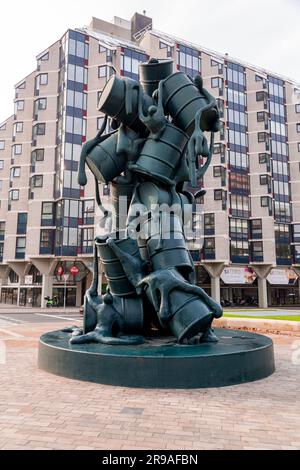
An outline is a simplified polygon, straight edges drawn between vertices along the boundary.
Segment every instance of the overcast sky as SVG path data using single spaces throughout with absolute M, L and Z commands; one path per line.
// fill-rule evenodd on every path
M 57 40 L 69 28 L 79 27 L 89 24 L 91 17 L 95 16 L 110 21 L 114 15 L 130 19 L 134 12 L 146 10 L 147 15 L 153 18 L 154 28 L 177 36 L 219 52 L 225 53 L 290 77 L 300 82 L 300 55 L 299 51 L 300 41 L 300 0 L 50 0 L 16 0 L 6 2 L 2 5 L 1 14 L 0 43 L 1 68 L 0 81 L 0 122 L 10 116 L 13 112 L 14 85 L 36 68 L 35 56 Z

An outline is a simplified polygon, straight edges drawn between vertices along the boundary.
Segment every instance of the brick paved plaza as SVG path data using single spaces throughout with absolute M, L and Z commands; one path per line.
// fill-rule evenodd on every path
M 6 344 L 6 364 L 0 364 L 0 449 L 200 449 L 300 449 L 300 354 L 292 347 L 300 346 L 300 336 L 278 335 L 272 337 L 275 343 L 276 373 L 267 379 L 257 382 L 217 389 L 179 390 L 160 390 L 128 389 L 74 381 L 51 375 L 37 369 L 37 349 L 39 335 L 47 331 L 62 328 L 62 322 L 12 325 L 3 321 L 0 326 L 0 339 Z

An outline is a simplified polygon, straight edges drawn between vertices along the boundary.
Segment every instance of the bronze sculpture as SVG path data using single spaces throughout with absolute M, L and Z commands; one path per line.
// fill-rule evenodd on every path
M 75 329 L 70 340 L 72 344 L 91 342 L 125 345 L 143 343 L 143 336 L 151 334 L 153 324 L 157 331 L 166 331 L 174 335 L 179 343 L 218 342 L 212 328 L 213 319 L 222 316 L 222 308 L 199 287 L 195 285 L 195 274 L 194 265 L 185 241 L 184 224 L 185 209 L 194 203 L 194 195 L 183 187 L 189 181 L 193 187 L 197 187 L 199 178 L 205 173 L 211 161 L 213 145 L 213 134 L 219 130 L 219 115 L 215 100 L 203 87 L 202 77 L 198 76 L 192 79 L 182 72 L 173 72 L 173 62 L 152 59 L 147 63 L 140 65 L 141 83 L 127 78 L 111 77 L 101 95 L 98 109 L 106 114 L 102 128 L 96 137 L 84 145 L 82 149 L 78 180 L 80 185 L 86 185 L 85 164 L 95 176 L 97 202 L 103 213 L 102 224 L 110 221 L 111 213 L 102 206 L 99 194 L 99 182 L 112 184 L 115 217 L 113 232 L 95 238 L 93 283 L 85 295 L 83 330 Z M 103 296 L 97 295 L 99 258 L 103 267 L 108 283 L 107 293 Z M 126 195 L 128 202 L 125 211 L 120 210 L 119 200 Z M 112 131 L 104 135 L 108 115 L 112 120 Z M 211 141 L 209 146 L 204 132 L 211 132 Z M 206 159 L 205 164 L 199 166 L 199 157 Z M 206 192 L 201 190 L 197 193 L 202 195 Z

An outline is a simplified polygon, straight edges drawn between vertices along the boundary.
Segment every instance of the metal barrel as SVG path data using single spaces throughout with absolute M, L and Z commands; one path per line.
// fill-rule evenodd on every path
M 95 146 L 86 157 L 86 162 L 88 166 L 97 179 L 103 183 L 107 183 L 113 180 L 117 176 L 118 176 L 126 169 L 127 159 L 126 154 L 117 154 L 117 146 L 118 134 L 114 133 L 100 143 Z
M 176 176 L 178 167 L 187 143 L 188 137 L 182 130 L 169 123 L 168 122 L 161 135 L 156 139 L 150 135 L 146 140 L 146 141 L 135 164 L 133 164 L 131 168 L 138 173 L 146 175 L 151 179 L 158 180 L 165 183 L 170 184 L 176 183 Z
M 208 104 L 208 100 L 199 90 L 191 79 L 184 72 L 175 72 L 163 81 L 163 97 L 162 99 L 165 112 L 169 114 L 173 119 L 174 124 L 191 136 L 194 130 L 194 121 L 196 113 Z M 201 129 L 205 131 L 212 130 L 217 117 L 217 108 L 213 108 L 204 112 L 201 118 L 200 125 Z
M 169 322 L 169 326 L 172 332 L 177 338 L 179 342 L 185 339 L 191 338 L 199 333 L 204 333 L 214 319 L 214 315 L 211 308 L 202 300 L 198 296 L 181 291 L 179 289 L 175 289 L 170 292 L 170 297 L 169 301 L 172 309 L 172 316 Z
M 151 97 L 153 93 L 157 88 L 158 90 L 159 81 L 166 78 L 173 73 L 173 60 L 165 60 L 149 59 L 151 61 L 139 64 L 139 69 L 140 81 L 145 92 Z
M 142 333 L 144 324 L 143 302 L 142 297 L 132 296 L 130 297 L 118 297 L 120 305 L 115 303 L 115 307 L 119 312 L 121 316 L 123 321 L 122 330 L 125 333 L 132 334 Z
M 113 205 L 115 211 L 116 217 L 116 229 L 125 228 L 126 224 L 127 216 L 133 193 L 134 187 L 135 189 L 136 184 L 126 184 L 122 183 L 122 184 L 111 182 L 111 201 Z
M 180 219 L 177 215 L 160 213 L 159 220 L 153 222 L 153 219 L 147 220 L 142 224 L 140 239 L 145 241 L 145 243 L 153 271 L 160 270 L 158 269 L 178 268 L 185 278 L 189 280 L 189 274 L 194 271 L 194 268 L 188 251 L 186 245 L 182 227 L 182 223 Z
M 135 289 L 128 279 L 124 271 L 120 261 L 106 242 L 109 236 L 101 238 L 97 236 L 95 242 L 98 252 L 100 260 L 101 260 L 111 293 L 117 296 L 121 296 L 125 297 L 130 296 L 136 293 Z M 120 238 L 113 241 L 124 251 L 133 256 L 138 255 L 139 251 L 136 240 L 129 238 Z
M 146 130 L 145 125 L 140 121 L 138 112 L 139 92 L 139 84 L 137 81 L 127 78 L 125 80 L 113 75 L 108 81 L 103 89 L 98 105 L 98 110 L 115 119 L 118 123 L 122 123 L 129 127 L 136 132 L 144 134 Z M 146 95 L 143 98 L 145 109 L 147 109 L 152 103 L 152 99 Z M 131 108 L 131 112 L 126 111 L 126 103 L 129 103 Z

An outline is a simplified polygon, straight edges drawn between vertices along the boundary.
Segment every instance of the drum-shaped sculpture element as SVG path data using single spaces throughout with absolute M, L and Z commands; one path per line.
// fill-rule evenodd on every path
M 127 126 L 139 134 L 144 135 L 148 131 L 139 118 L 139 102 L 141 90 L 140 84 L 136 81 L 128 78 L 124 79 L 121 79 L 114 75 L 108 80 L 108 81 L 103 89 L 98 105 L 98 110 L 113 118 L 117 123 L 121 123 Z M 143 97 L 143 104 L 146 111 L 153 102 L 151 98 L 146 93 Z
M 166 113 L 170 115 L 173 119 L 174 124 L 191 136 L 195 127 L 195 117 L 197 113 L 209 103 L 209 99 L 206 93 L 200 90 L 190 78 L 184 72 L 176 72 L 164 80 L 163 85 L 163 105 Z M 200 122 L 200 126 L 203 131 L 213 131 L 217 130 L 216 126 L 218 121 L 218 114 L 217 107 L 215 106 L 203 112 Z
M 86 157 L 86 163 L 98 181 L 106 184 L 122 173 L 126 169 L 127 157 L 125 153 L 117 153 L 118 132 L 112 134 L 107 136 L 103 136 L 102 141 L 92 148 Z
M 141 223 L 141 229 L 138 243 L 141 249 L 144 239 L 153 272 L 160 269 L 166 269 L 175 267 L 179 269 L 188 281 L 189 279 L 189 274 L 194 271 L 193 263 L 190 256 L 189 252 L 186 247 L 181 217 L 173 213 L 161 212 L 156 219 L 146 215 L 145 221 Z
M 148 95 L 152 96 L 153 92 L 157 89 L 160 81 L 166 78 L 173 73 L 173 60 L 164 60 L 150 59 L 149 62 L 139 64 L 140 81 L 144 90 Z
M 105 273 L 110 291 L 113 295 L 125 297 L 135 295 L 136 291 L 134 287 L 128 279 L 124 271 L 120 261 L 110 247 L 106 242 L 109 237 L 107 236 L 102 238 L 98 237 L 95 240 L 96 247 L 98 251 L 99 257 L 102 263 L 104 272 Z M 139 257 L 139 249 L 136 240 L 129 238 L 122 238 L 114 240 L 118 247 L 133 257 Z
M 147 175 L 148 178 L 166 183 L 171 185 L 177 183 L 178 169 L 180 166 L 188 139 L 187 135 L 180 129 L 169 123 L 168 122 L 158 139 L 150 134 L 144 145 L 136 162 L 131 167 L 135 172 Z

